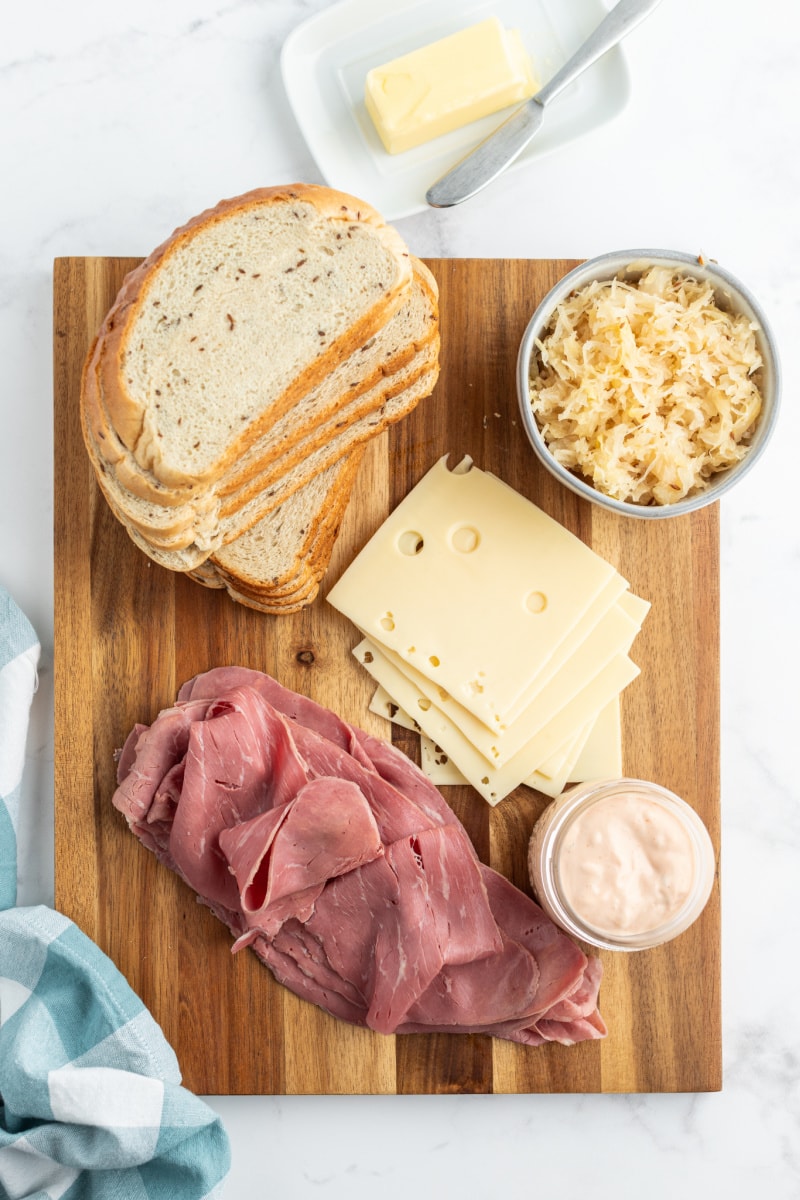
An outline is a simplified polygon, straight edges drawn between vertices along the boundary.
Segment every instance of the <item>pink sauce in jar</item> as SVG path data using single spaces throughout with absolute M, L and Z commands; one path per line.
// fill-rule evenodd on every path
M 686 929 L 702 911 L 710 895 L 715 869 L 714 851 L 707 831 L 694 810 L 672 793 L 648 781 L 626 779 L 576 786 L 548 807 L 534 829 L 529 848 L 530 877 L 538 900 L 553 920 L 583 940 L 604 948 L 635 950 L 661 944 Z

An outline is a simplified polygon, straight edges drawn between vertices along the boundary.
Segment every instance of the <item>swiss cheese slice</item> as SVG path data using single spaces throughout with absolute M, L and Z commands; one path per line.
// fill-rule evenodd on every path
M 542 777 L 553 779 L 560 777 L 565 767 L 570 764 L 575 762 L 585 743 L 593 727 L 594 719 L 592 719 L 542 762 L 535 773 L 537 778 Z
M 468 781 L 456 765 L 434 741 L 421 733 L 420 738 L 420 765 L 423 772 L 436 786 L 448 786 L 467 785 Z
M 608 636 L 603 632 L 602 621 L 608 610 L 609 599 L 614 596 L 614 602 L 636 626 L 638 632 L 650 608 L 649 602 L 631 593 L 622 577 L 617 575 L 595 601 L 588 612 L 574 628 L 537 677 L 519 698 L 504 720 L 507 725 L 513 723 L 568 662 L 571 656 L 579 649 L 583 650 L 590 639 Z
M 567 779 L 574 782 L 584 782 L 597 779 L 611 779 L 620 778 L 623 773 L 621 718 L 620 698 L 616 699 L 604 707 L 597 716 L 590 733 Z
M 402 728 L 420 733 L 421 769 L 437 785 L 465 785 L 469 782 L 456 766 L 434 741 L 421 732 L 419 725 L 395 702 L 382 686 L 378 684 L 369 706 L 371 711 Z M 541 781 L 554 786 L 554 781 L 561 777 L 568 778 L 564 772 L 569 770 L 582 750 L 593 727 L 591 721 L 576 735 L 572 737 L 542 764 L 541 768 L 524 782 L 528 785 L 542 790 Z
M 372 641 L 388 648 L 428 677 L 492 730 L 502 722 L 617 573 L 614 568 L 540 509 L 492 475 L 462 464 L 451 472 L 442 458 L 390 515 L 328 594 L 329 602 L 351 619 Z
M 429 779 L 438 786 L 465 785 L 469 782 L 451 759 L 425 735 L 421 735 L 420 741 L 421 753 L 421 768 Z M 543 774 L 537 771 L 523 781 L 527 785 L 554 799 L 561 794 L 569 777 L 573 762 L 579 751 L 583 740 L 588 735 L 588 729 L 584 729 L 578 739 L 573 740 L 574 749 L 572 754 L 564 760 L 563 765 L 555 775 Z
M 615 697 L 596 716 L 524 781 L 525 785 L 553 798 L 560 795 L 568 782 L 583 782 L 587 780 L 619 778 L 622 774 L 621 717 L 619 697 Z M 437 786 L 462 786 L 470 783 L 457 765 L 430 737 L 420 733 L 420 765 L 426 776 Z M 370 706 L 371 710 L 405 728 L 419 730 L 418 726 L 379 684 Z
M 510 725 L 505 722 L 499 723 L 493 730 L 489 729 L 467 709 L 453 700 L 449 693 L 386 647 L 381 648 L 389 662 L 405 675 L 419 692 L 438 707 L 469 740 L 488 762 L 498 766 L 509 760 L 573 698 L 617 653 L 627 653 L 640 627 L 639 623 L 627 614 L 620 604 L 615 604 L 603 617 L 596 627 L 593 636 L 585 639 L 544 688 L 536 692 L 532 701 Z M 415 710 L 409 716 L 419 719 Z
M 618 695 L 609 702 L 570 744 L 566 751 L 555 754 L 523 782 L 529 786 L 553 798 L 560 796 L 568 783 L 584 782 L 591 779 L 609 779 L 620 778 L 622 774 L 622 760 L 620 700 Z
M 457 765 L 472 786 L 492 805 L 496 804 L 534 772 L 555 751 L 588 722 L 638 675 L 639 669 L 625 654 L 618 654 L 545 726 L 509 761 L 500 766 L 491 765 L 442 711 L 425 696 L 387 658 L 381 648 L 365 639 L 352 652 L 372 676 L 420 726 L 421 730 L 437 744 Z
M 378 685 L 369 705 L 369 710 L 401 727 L 411 731 L 420 732 L 420 727 L 392 698 L 382 686 Z

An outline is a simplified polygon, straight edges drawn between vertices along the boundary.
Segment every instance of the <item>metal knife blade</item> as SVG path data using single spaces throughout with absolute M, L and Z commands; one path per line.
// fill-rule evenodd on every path
M 426 200 L 431 206 L 440 208 L 451 207 L 468 199 L 491 182 L 509 166 L 535 135 L 544 120 L 544 107 L 536 98 L 532 98 L 515 111 L 479 145 L 435 183 L 431 187 L 426 194 Z
M 428 189 L 425 200 L 433 207 L 451 207 L 471 197 L 496 178 L 516 158 L 535 135 L 542 123 L 545 106 L 585 70 L 610 49 L 655 9 L 660 0 L 619 0 L 581 46 L 539 92 L 519 108 L 473 150 Z

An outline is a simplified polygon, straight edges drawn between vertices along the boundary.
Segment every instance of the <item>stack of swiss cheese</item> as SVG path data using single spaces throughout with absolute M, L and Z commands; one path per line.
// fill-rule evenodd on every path
M 385 715 L 418 727 L 428 740 L 423 766 L 437 783 L 467 780 L 491 805 L 499 802 L 522 782 L 552 796 L 559 793 L 567 780 L 621 775 L 619 696 L 640 671 L 628 654 L 649 608 L 611 564 L 508 485 L 465 461 L 451 472 L 441 459 L 400 503 L 328 594 L 328 601 L 352 619 L 365 637 L 353 653 L 381 687 L 372 705 Z
M 314 598 L 327 565 L 366 443 L 432 391 L 438 374 L 438 291 L 432 275 L 368 204 L 328 188 L 298 185 L 254 191 L 221 204 L 188 222 L 128 275 L 90 350 L 83 372 L 81 406 L 84 438 L 102 493 L 134 542 L 159 565 L 188 574 L 207 586 L 226 588 L 235 599 L 266 612 L 293 612 Z

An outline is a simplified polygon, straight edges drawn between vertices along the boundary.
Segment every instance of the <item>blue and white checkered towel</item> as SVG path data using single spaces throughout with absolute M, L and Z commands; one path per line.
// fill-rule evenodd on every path
M 199 1099 L 181 1087 L 178 1063 L 159 1026 L 108 958 L 69 919 L 46 907 L 16 908 L 16 834 L 25 740 L 39 654 L 37 636 L 6 591 L 0 586 L 0 911 L 0 1015 L 0 1197 L 12 1200 L 167 1200 L 196 1200 L 220 1196 L 230 1162 L 228 1140 L 218 1117 Z

